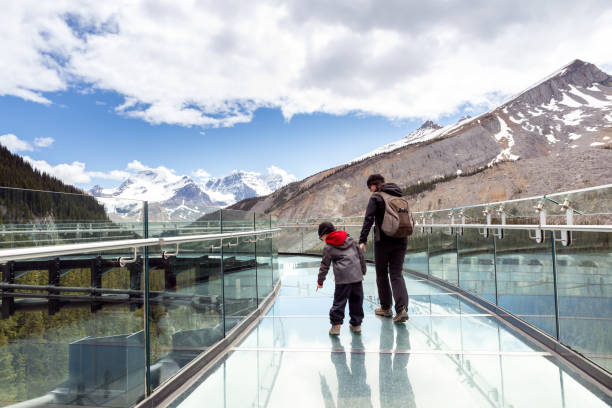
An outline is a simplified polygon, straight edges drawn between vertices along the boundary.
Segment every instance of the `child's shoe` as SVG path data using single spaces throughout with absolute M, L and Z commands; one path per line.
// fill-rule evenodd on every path
M 355 333 L 358 334 L 362 333 L 361 332 L 361 326 L 359 325 L 355 326 L 353 325 L 349 325 L 350 330 Z
M 340 333 L 341 325 L 332 325 L 332 326 L 329 331 L 329 335 L 333 335 L 335 336 L 340 335 Z
M 375 310 L 375 314 L 379 316 L 390 317 L 394 316 L 391 310 L 392 309 L 388 309 L 378 308 L 376 309 Z

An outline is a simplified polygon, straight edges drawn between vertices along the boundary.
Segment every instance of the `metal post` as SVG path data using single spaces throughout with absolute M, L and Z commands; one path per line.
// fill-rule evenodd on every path
M 426 234 L 427 240 L 427 274 L 429 278 L 430 276 L 430 249 L 429 251 L 430 244 L 429 239 L 430 235 L 428 234 Z
M 559 342 L 560 338 L 559 315 L 558 289 L 558 284 L 556 262 L 556 247 L 554 237 L 554 231 L 549 231 L 551 242 L 552 255 L 553 283 L 554 309 L 555 307 L 555 328 L 556 338 Z
M 2 270 L 2 283 L 14 284 L 15 277 L 14 268 L 14 263 L 15 262 L 11 261 L 3 265 L 0 263 L 0 270 Z M 7 319 L 14 314 L 15 310 L 14 297 L 10 296 L 2 296 L 2 318 Z M 10 293 L 15 291 L 12 289 L 3 289 L 2 292 Z
M 273 235 L 271 235 L 270 244 L 270 253 L 271 271 L 271 275 L 272 287 L 274 287 L 274 264 L 273 243 L 273 239 L 274 239 Z M 269 228 L 272 229 L 272 215 L 270 215 L 269 218 Z
M 220 261 L 221 275 L 222 297 L 222 307 L 223 329 L 223 333 L 225 338 L 226 332 L 226 307 L 225 288 L 224 259 L 223 240 L 221 240 L 220 245 L 221 246 L 220 253 L 221 257 Z M 220 233 L 223 233 L 223 208 L 220 211 Z
M 498 239 L 494 237 L 493 240 L 493 248 L 494 254 L 493 252 L 494 268 L 494 273 L 495 293 L 495 304 L 499 306 L 498 291 L 497 268 L 496 244 L 496 239 Z
M 103 257 L 99 256 L 92 260 L 90 270 L 90 282 L 92 288 L 102 288 L 102 258 Z M 95 313 L 102 308 L 102 303 L 97 302 L 93 302 L 90 306 L 91 313 Z M 91 296 L 94 297 L 98 295 L 92 291 Z
M 460 287 L 460 278 L 459 259 L 459 243 L 458 236 L 459 235 L 455 234 L 456 246 L 456 259 L 457 279 L 457 286 Z
M 257 307 L 259 307 L 259 297 L 258 276 L 258 272 L 257 251 L 257 235 L 255 235 L 255 241 L 253 244 L 254 246 L 253 251 L 254 249 L 255 265 L 255 283 L 256 291 Z M 253 214 L 253 230 L 256 231 L 256 215 L 254 211 Z
M 150 350 L 150 290 L 149 286 L 150 282 L 149 275 L 149 250 L 148 246 L 144 246 L 144 260 L 143 264 L 144 274 L 144 328 L 145 354 L 145 392 L 146 396 L 151 395 L 152 391 L 150 367 L 151 363 L 150 359 L 151 355 Z M 145 240 L 149 235 L 148 202 L 149 201 L 145 201 L 143 208 L 143 233 Z
M 61 269 L 60 262 L 60 258 L 56 258 L 49 261 L 48 272 L 48 284 L 51 286 L 59 286 L 60 282 L 60 273 Z M 48 299 L 48 312 L 51 317 L 53 315 L 59 311 L 59 301 L 55 299 Z M 49 290 L 49 295 L 58 295 L 60 292 L 53 290 Z

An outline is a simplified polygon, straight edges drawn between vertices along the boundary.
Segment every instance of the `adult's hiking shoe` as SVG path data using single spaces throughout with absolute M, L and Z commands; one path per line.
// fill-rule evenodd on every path
M 397 313 L 393 319 L 393 322 L 398 323 L 403 323 L 407 321 L 409 317 L 408 316 L 406 308 L 404 308 L 399 312 Z
M 332 325 L 332 326 L 329 331 L 329 335 L 333 335 L 335 336 L 340 335 L 340 333 L 341 325 Z
M 393 315 L 392 310 L 390 309 L 377 308 L 376 310 L 375 308 L 375 314 L 379 316 L 390 317 L 394 316 Z
M 360 325 L 356 326 L 352 325 L 349 325 L 350 330 L 355 333 L 361 333 L 361 327 Z

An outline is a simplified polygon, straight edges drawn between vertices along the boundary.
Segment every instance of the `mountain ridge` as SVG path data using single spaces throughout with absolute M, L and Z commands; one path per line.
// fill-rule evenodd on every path
M 162 166 L 156 169 L 145 168 L 133 173 L 116 188 L 106 189 L 96 185 L 88 191 L 105 205 L 112 218 L 124 220 L 139 218 L 143 205 L 138 205 L 136 200 L 148 201 L 151 212 L 158 220 L 194 220 L 214 209 L 232 204 L 243 199 L 269 194 L 296 178 L 279 168 L 273 166 L 268 169 L 268 174 L 235 170 L 225 177 L 217 178 L 208 177 L 199 182 L 186 175 L 178 175 Z
M 436 136 L 411 144 L 405 144 L 319 173 L 258 200 L 250 200 L 248 206 L 237 203 L 236 207 L 271 213 L 279 217 L 300 218 L 359 214 L 363 209 L 361 204 L 367 200 L 368 193 L 364 186 L 368 174 L 376 172 L 382 173 L 405 188 L 420 183 L 433 182 L 457 173 L 482 168 L 473 178 L 488 177 L 497 184 L 485 182 L 478 191 L 467 186 L 454 193 L 453 200 L 436 195 L 435 189 L 415 195 L 416 206 L 428 209 L 476 203 L 496 199 L 516 198 L 525 194 L 551 193 L 541 182 L 543 175 L 563 189 L 612 182 L 612 163 L 609 151 L 612 137 L 612 77 L 591 64 L 580 60 L 574 60 L 559 70 L 496 107 L 473 118 L 467 118 L 437 131 Z M 461 177 L 447 182 L 453 185 L 463 185 L 472 177 Z M 541 174 L 528 179 L 526 169 L 535 173 L 539 166 Z M 508 173 L 505 181 L 500 182 L 497 175 L 501 171 Z M 568 162 L 576 162 L 575 168 L 568 166 Z M 520 175 L 515 186 L 510 182 Z M 586 178 L 575 177 L 575 173 Z

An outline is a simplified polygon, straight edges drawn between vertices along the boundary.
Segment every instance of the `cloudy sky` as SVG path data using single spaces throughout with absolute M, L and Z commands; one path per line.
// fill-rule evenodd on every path
M 222 176 L 235 169 L 263 172 L 273 164 L 301 178 L 351 159 L 388 142 L 398 140 L 429 118 L 448 125 L 464 114 L 481 113 L 577 58 L 591 62 L 612 74 L 612 4 L 609 0 L 593 1 L 392 0 L 180 1 L 151 0 L 111 1 L 55 0 L 3 1 L 0 22 L 0 142 L 43 169 L 83 188 L 97 183 L 112 187 L 133 170 L 134 159 L 150 167 L 165 166 L 181 174 Z

